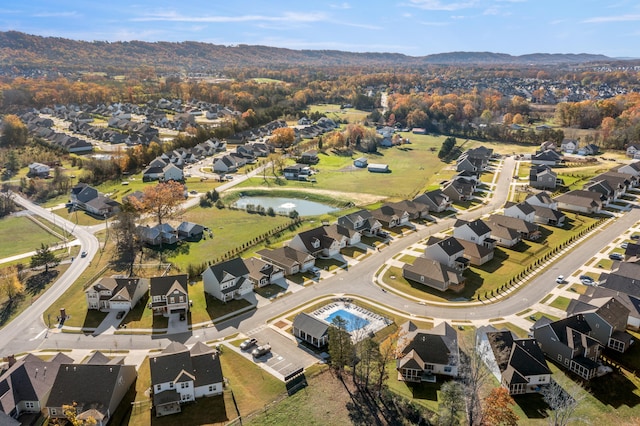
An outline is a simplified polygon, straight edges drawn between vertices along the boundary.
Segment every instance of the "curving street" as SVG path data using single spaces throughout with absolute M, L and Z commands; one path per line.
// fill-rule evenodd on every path
M 42 320 L 42 314 L 77 278 L 98 251 L 98 240 L 81 225 L 73 228 L 73 233 L 81 242 L 82 248 L 88 252 L 88 257 L 76 259 L 68 270 L 52 287 L 17 318 L 0 331 L 0 355 L 46 349 L 58 350 L 63 348 L 112 350 L 117 349 L 155 349 L 166 346 L 170 340 L 177 340 L 188 344 L 222 338 L 238 331 L 247 334 L 254 330 L 264 328 L 267 321 L 297 306 L 301 306 L 318 297 L 334 297 L 347 294 L 356 297 L 363 297 L 394 310 L 405 313 L 408 318 L 426 317 L 435 319 L 485 322 L 489 319 L 516 314 L 538 302 L 557 286 L 554 278 L 560 273 L 568 275 L 578 268 L 618 236 L 640 220 L 640 209 L 633 209 L 605 226 L 605 230 L 599 229 L 595 231 L 582 242 L 569 248 L 550 266 L 541 270 L 534 278 L 511 295 L 491 304 L 478 302 L 438 305 L 417 303 L 389 291 L 385 292 L 374 282 L 374 275 L 381 265 L 405 249 L 431 235 L 451 227 L 456 219 L 448 218 L 395 239 L 392 244 L 349 267 L 323 278 L 320 282 L 291 293 L 285 298 L 276 299 L 260 308 L 208 327 L 170 336 L 134 335 L 91 335 L 55 332 L 47 332 Z M 509 157 L 504 159 L 489 202 L 476 209 L 459 213 L 458 218 L 470 220 L 491 212 L 503 206 L 508 196 L 516 164 L 515 160 Z M 52 213 L 21 198 L 16 198 L 20 205 L 47 220 L 51 220 Z M 73 227 L 73 223 L 67 223 L 69 230 Z M 192 198 L 188 202 L 197 202 L 197 198 Z M 55 221 L 65 221 L 57 216 Z M 84 298 L 77 303 L 85 303 Z

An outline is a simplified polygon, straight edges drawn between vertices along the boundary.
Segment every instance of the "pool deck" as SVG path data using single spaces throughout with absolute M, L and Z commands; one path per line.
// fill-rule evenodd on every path
M 374 333 L 379 331 L 391 324 L 391 321 L 387 318 L 383 317 L 355 304 L 347 302 L 332 302 L 312 312 L 312 315 L 324 321 L 329 322 L 328 318 L 337 312 L 344 311 L 351 315 L 369 322 L 362 327 L 355 328 L 350 331 L 353 338 L 361 339 L 360 334 L 363 337 L 370 333 Z M 350 318 L 344 318 L 349 322 Z M 349 331 L 349 326 L 346 327 Z

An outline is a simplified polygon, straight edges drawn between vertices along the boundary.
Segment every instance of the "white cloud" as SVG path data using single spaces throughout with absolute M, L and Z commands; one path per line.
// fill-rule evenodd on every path
M 153 13 L 130 19 L 131 21 L 138 22 L 163 21 L 168 22 L 185 22 L 208 23 L 248 22 L 290 22 L 288 23 L 315 22 L 327 20 L 325 13 L 310 13 L 286 12 L 279 16 L 251 15 L 229 16 L 218 16 L 214 15 L 204 16 L 192 16 L 182 15 L 175 12 L 165 12 L 161 13 Z
M 415 7 L 426 10 L 443 11 L 451 11 L 465 9 L 473 7 L 477 4 L 477 0 L 470 0 L 463 2 L 452 2 L 437 0 L 411 0 L 409 5 Z
M 330 4 L 329 6 L 334 9 L 343 9 L 341 10 L 351 9 L 351 5 L 349 3 L 345 2 L 344 2 L 340 4 Z
M 617 22 L 621 22 L 640 21 L 640 14 L 625 14 L 627 15 L 609 16 L 604 16 L 589 18 L 581 22 L 585 23 L 598 23 Z
M 420 24 L 426 26 L 446 26 L 451 24 L 449 22 L 437 21 L 439 22 L 429 21 L 421 21 Z
M 75 17 L 82 16 L 76 11 L 70 11 L 66 12 L 46 12 L 36 13 L 31 16 L 39 18 L 62 17 Z

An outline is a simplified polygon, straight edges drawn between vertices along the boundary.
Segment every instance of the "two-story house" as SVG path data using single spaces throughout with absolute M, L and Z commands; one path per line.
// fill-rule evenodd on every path
M 167 316 L 173 314 L 187 314 L 190 308 L 190 301 L 188 295 L 188 276 L 185 274 L 177 275 L 157 277 L 152 277 L 149 282 L 150 288 L 150 306 L 153 311 L 154 315 L 162 315 Z
M 404 226 L 410 224 L 410 216 L 408 212 L 402 208 L 398 208 L 390 204 L 385 204 L 379 208 L 371 211 L 372 216 L 381 223 L 384 227 L 389 228 Z
M 256 257 L 251 257 L 246 259 L 242 259 L 249 272 L 249 278 L 255 287 L 263 287 L 283 278 L 284 278 L 284 270 L 278 266 Z
M 453 327 L 447 323 L 443 322 L 429 330 L 419 328 L 410 321 L 400 326 L 401 341 L 398 342 L 399 356 L 396 362 L 396 368 L 398 372 L 398 380 L 410 382 L 435 381 L 435 375 L 442 375 L 452 377 L 458 377 L 459 351 L 457 333 Z
M 519 219 L 532 223 L 535 221 L 535 209 L 525 201 L 520 203 L 506 202 L 503 215 L 514 218 Z
M 346 247 L 349 238 L 344 235 L 329 235 L 325 226 L 320 226 L 297 234 L 288 244 L 288 246 L 300 251 L 305 252 L 315 257 L 330 257 L 337 256 L 342 248 Z
M 559 210 L 560 209 L 583 213 L 592 214 L 600 212 L 604 205 L 600 193 L 581 190 L 573 190 L 560 195 L 555 198 Z
M 425 250 L 425 258 L 435 260 L 457 270 L 462 271 L 467 268 L 469 263 L 468 259 L 464 258 L 464 248 L 456 238 L 450 237 L 443 239 L 432 236 L 428 239 Z
M 349 214 L 341 216 L 337 219 L 337 224 L 341 226 L 358 232 L 362 235 L 370 236 L 375 235 L 382 230 L 382 224 L 372 216 L 371 212 L 364 210 L 359 210 L 359 211 Z
M 551 169 L 548 165 L 542 164 L 538 165 L 532 165 L 529 175 L 529 185 L 534 188 L 539 189 L 555 189 L 559 185 L 563 184 L 563 181 L 557 177 L 557 173 Z
M 250 278 L 250 272 L 245 263 L 242 259 L 238 257 L 211 266 L 202 273 L 204 288 L 205 292 L 224 302 L 238 298 L 253 291 L 254 284 Z
M 127 311 L 131 310 L 146 293 L 149 289 L 149 283 L 148 279 L 131 277 L 129 278 L 114 276 L 110 277 L 102 277 L 97 280 L 85 290 L 88 309 L 93 310 L 109 311 L 116 310 L 118 311 L 123 310 Z
M 451 202 L 450 197 L 446 194 L 440 189 L 436 189 L 431 191 L 426 192 L 414 198 L 413 202 L 418 202 L 424 204 L 428 206 L 430 212 L 443 212 L 451 207 Z
M 464 248 L 464 257 L 469 260 L 472 265 L 481 265 L 493 259 L 496 240 L 490 237 L 491 233 L 491 229 L 486 223 L 479 219 L 473 221 L 457 220 L 454 225 L 453 235 Z
M 223 375 L 218 352 L 201 342 L 197 342 L 190 350 L 180 342 L 172 342 L 158 354 L 149 356 L 149 362 L 151 377 L 151 387 L 153 391 L 153 403 L 157 417 L 181 412 L 181 403 L 195 401 L 197 398 L 223 394 Z

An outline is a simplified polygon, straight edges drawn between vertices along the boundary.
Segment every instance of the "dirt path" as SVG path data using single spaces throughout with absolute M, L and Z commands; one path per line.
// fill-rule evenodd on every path
M 385 199 L 388 197 L 373 194 L 346 192 L 322 189 L 308 188 L 296 188 L 289 190 L 294 192 L 305 192 L 319 194 L 342 200 L 349 200 L 358 205 L 366 205 L 375 203 Z M 246 190 L 283 191 L 287 191 L 290 189 L 257 187 L 244 187 L 242 188 L 235 188 L 228 190 L 234 192 Z

